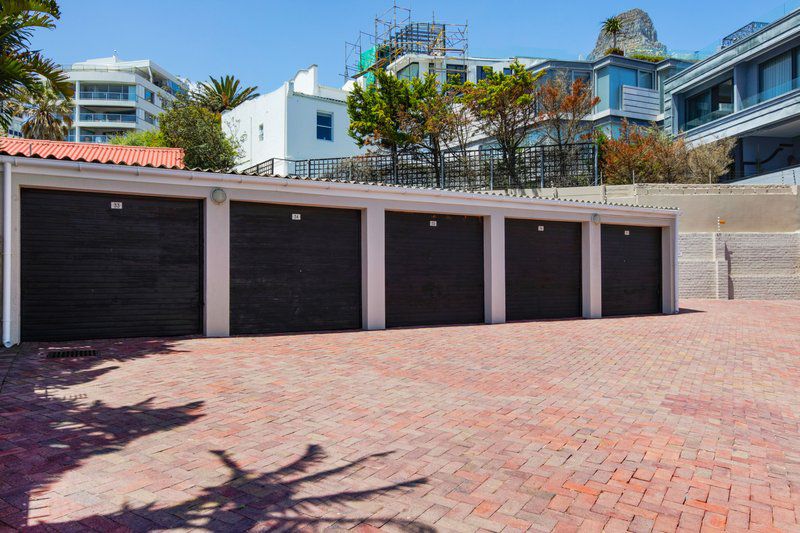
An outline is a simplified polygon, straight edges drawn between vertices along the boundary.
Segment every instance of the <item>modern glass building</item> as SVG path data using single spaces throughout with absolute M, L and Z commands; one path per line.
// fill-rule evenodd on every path
M 665 84 L 665 129 L 676 135 L 683 135 L 689 144 L 701 144 L 728 137 L 736 137 L 734 177 L 744 177 L 776 173 L 800 165 L 800 9 L 794 9 L 769 24 L 761 21 L 749 24 L 722 41 L 721 49 L 717 53 L 669 78 Z

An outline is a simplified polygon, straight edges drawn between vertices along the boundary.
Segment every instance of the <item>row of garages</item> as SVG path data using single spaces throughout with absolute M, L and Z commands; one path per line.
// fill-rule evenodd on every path
M 230 334 L 257 334 L 363 328 L 365 320 L 365 269 L 374 268 L 365 257 L 365 208 L 382 202 L 369 197 L 370 187 L 328 184 L 325 189 L 299 190 L 294 197 L 260 190 L 257 183 L 233 185 L 214 173 L 230 197 L 224 200 L 226 228 L 216 228 L 220 218 L 208 218 L 209 209 L 217 208 L 209 197 L 209 182 L 184 184 L 186 171 L 170 171 L 176 181 L 206 198 L 175 197 L 176 190 L 164 188 L 165 170 L 150 187 L 138 176 L 124 187 L 103 175 L 99 164 L 78 181 L 72 176 L 29 177 L 36 187 L 26 186 L 26 174 L 16 178 L 19 212 L 19 330 L 23 341 L 202 334 L 207 329 L 210 276 L 206 264 L 220 253 L 227 259 L 227 318 Z M 458 210 L 480 213 L 487 201 L 503 220 L 504 311 L 506 320 L 552 319 L 586 316 L 588 278 L 598 279 L 603 316 L 671 312 L 677 302 L 665 306 L 664 268 L 670 270 L 674 280 L 674 257 L 664 258 L 664 226 L 674 223 L 675 212 L 583 206 L 549 201 L 563 210 L 538 211 L 514 199 L 437 192 L 436 198 L 400 197 L 401 189 L 371 187 L 388 195 L 382 209 L 383 310 L 387 327 L 480 323 L 487 320 L 487 270 L 490 260 L 485 216 L 454 213 L 453 201 L 458 200 Z M 593 267 L 587 256 L 587 228 L 594 224 L 600 236 L 600 272 L 586 272 Z M 598 209 L 611 223 L 590 222 Z M 352 204 L 352 208 L 320 206 L 332 194 L 330 204 Z M 96 192 L 111 187 L 125 192 Z M 655 214 L 652 225 L 640 224 Z M 44 181 L 59 189 L 41 188 Z M 103 187 L 91 187 L 91 178 Z

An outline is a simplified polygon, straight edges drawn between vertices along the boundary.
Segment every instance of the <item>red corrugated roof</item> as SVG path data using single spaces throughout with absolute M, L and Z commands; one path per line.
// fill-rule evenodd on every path
M 69 142 L 0 137 L 0 154 L 14 156 L 22 156 L 77 161 L 179 169 L 185 168 L 183 160 L 184 152 L 179 148 L 157 148 Z

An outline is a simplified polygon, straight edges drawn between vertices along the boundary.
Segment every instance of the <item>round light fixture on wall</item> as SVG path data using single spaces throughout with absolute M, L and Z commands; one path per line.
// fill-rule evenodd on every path
M 227 196 L 224 190 L 220 188 L 215 188 L 211 194 L 211 198 L 213 202 L 217 204 L 221 204 L 227 200 Z
M 598 213 L 594 213 L 593 215 L 592 213 L 591 219 L 592 223 L 596 224 L 600 224 L 600 216 Z

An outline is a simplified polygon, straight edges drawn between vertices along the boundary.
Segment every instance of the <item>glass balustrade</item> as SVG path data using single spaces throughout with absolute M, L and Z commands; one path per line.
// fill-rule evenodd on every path
M 80 113 L 78 118 L 82 121 L 101 122 L 113 122 L 136 123 L 137 119 L 136 115 L 132 114 L 95 113 Z
M 81 90 L 79 94 L 81 99 L 103 100 L 120 101 L 135 101 L 137 95 L 126 92 L 115 92 L 93 91 L 85 91 Z

